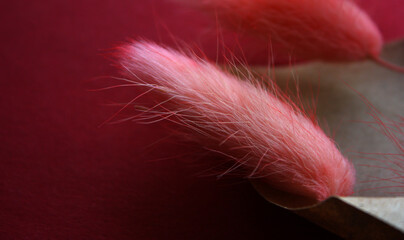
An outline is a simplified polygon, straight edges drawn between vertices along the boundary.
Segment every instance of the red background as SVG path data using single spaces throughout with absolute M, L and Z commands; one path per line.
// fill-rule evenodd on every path
M 166 1 L 118 0 L 31 1 L 17 0 L 0 2 L 1 49 L 0 142 L 0 239 L 251 239 L 285 239 L 289 237 L 309 236 L 322 239 L 333 236 L 303 219 L 267 203 L 245 182 L 237 180 L 220 180 L 198 177 L 180 158 L 158 161 L 151 161 L 161 157 L 174 156 L 181 152 L 179 148 L 166 143 L 149 148 L 144 147 L 165 136 L 157 127 L 132 124 L 107 125 L 98 129 L 99 124 L 113 114 L 114 110 L 103 105 L 115 92 L 90 93 L 88 84 L 94 77 L 116 73 L 109 60 L 101 55 L 107 50 L 131 37 L 141 37 L 169 44 L 174 43 L 168 33 L 190 45 L 200 46 L 212 60 L 216 55 L 216 24 L 202 15 Z M 379 25 L 386 39 L 390 40 L 404 35 L 404 25 L 401 21 L 404 1 L 400 0 L 362 0 L 363 5 Z M 242 39 L 247 60 L 251 63 L 265 63 L 268 54 L 261 50 L 266 48 L 246 39 Z M 231 47 L 234 42 L 228 34 L 224 33 Z

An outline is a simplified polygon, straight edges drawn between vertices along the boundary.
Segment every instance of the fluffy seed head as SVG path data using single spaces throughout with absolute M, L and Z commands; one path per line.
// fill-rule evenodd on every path
M 352 166 L 320 128 L 294 107 L 280 100 L 268 90 L 257 84 L 239 79 L 220 70 L 215 66 L 196 57 L 189 57 L 176 51 L 146 42 L 136 42 L 122 48 L 121 63 L 126 79 L 139 86 L 149 88 L 148 93 L 154 99 L 158 99 L 159 103 L 151 106 L 145 112 L 177 123 L 179 128 L 191 135 L 193 141 L 222 153 L 246 171 L 246 177 L 258 178 L 274 188 L 318 200 L 323 200 L 332 195 L 348 195 L 352 193 L 354 182 L 354 170 Z
M 353 0 L 191 0 L 184 3 L 193 5 L 214 14 L 222 22 L 234 29 L 256 34 L 269 39 L 274 43 L 281 43 L 290 53 L 306 59 L 318 59 L 338 61 L 355 60 L 379 56 L 383 44 L 381 34 L 376 26 L 366 13 L 359 8 Z

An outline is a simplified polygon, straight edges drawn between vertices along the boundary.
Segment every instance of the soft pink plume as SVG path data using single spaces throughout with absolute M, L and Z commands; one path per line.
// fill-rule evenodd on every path
M 218 151 L 234 161 L 234 168 L 241 167 L 246 171 L 246 177 L 260 179 L 274 188 L 316 200 L 323 200 L 332 195 L 350 195 L 353 190 L 355 172 L 352 165 L 343 157 L 334 144 L 323 132 L 320 127 L 312 122 L 296 107 L 282 101 L 267 89 L 250 81 L 244 81 L 222 71 L 215 66 L 194 56 L 189 57 L 176 51 L 146 42 L 136 42 L 121 48 L 121 65 L 127 82 L 145 89 L 144 93 L 158 101 L 143 110 L 139 117 L 154 119 L 166 119 L 173 122 L 192 140 L 214 151 Z
M 341 60 L 356 60 L 368 58 L 375 58 L 379 56 L 383 43 L 380 32 L 369 16 L 356 5 L 355 1 L 349 0 L 192 0 L 188 1 L 178 0 L 204 10 L 210 13 L 220 21 L 236 30 L 252 33 L 265 38 L 274 43 L 283 45 L 291 55 L 306 59 Z

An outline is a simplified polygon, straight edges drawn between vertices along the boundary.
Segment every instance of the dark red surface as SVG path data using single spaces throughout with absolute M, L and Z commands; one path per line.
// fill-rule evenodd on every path
M 187 158 L 175 158 L 170 160 L 152 161 L 160 158 L 179 154 L 181 148 L 166 143 L 146 148 L 146 146 L 165 136 L 157 127 L 131 124 L 107 125 L 98 129 L 99 124 L 112 115 L 115 109 L 103 106 L 120 91 L 94 93 L 86 91 L 94 77 L 116 73 L 108 60 L 100 54 L 130 37 L 142 37 L 171 44 L 169 32 L 191 45 L 195 42 L 205 50 L 211 58 L 216 56 L 215 27 L 211 26 L 211 21 L 193 12 L 162 1 L 115 1 L 111 0 L 29 1 L 18 0 L 0 2 L 1 48 L 0 119 L 0 239 L 256 239 L 284 239 L 292 237 L 330 238 L 329 234 L 305 220 L 265 202 L 246 182 L 200 177 L 187 166 Z M 390 38 L 402 35 L 404 26 L 400 21 L 403 1 L 380 1 L 374 0 L 367 3 L 384 4 L 375 15 L 383 27 L 383 32 Z M 267 55 L 251 50 L 246 57 L 253 62 L 265 61 Z M 246 49 L 256 49 L 252 42 Z M 164 30 L 164 24 L 170 31 Z

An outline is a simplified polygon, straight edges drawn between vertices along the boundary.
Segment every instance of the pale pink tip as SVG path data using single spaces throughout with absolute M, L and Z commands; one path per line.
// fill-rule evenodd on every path
M 383 43 L 381 35 L 377 27 L 367 14 L 363 11 L 351 0 L 192 0 L 188 1 L 178 0 L 205 10 L 212 13 L 222 22 L 234 29 L 256 34 L 271 40 L 272 43 L 281 43 L 292 54 L 307 59 L 340 60 L 357 60 L 371 57 L 379 56 Z
M 210 149 L 222 153 L 235 162 L 235 166 L 239 166 L 245 170 L 245 176 L 249 178 L 259 178 L 274 188 L 316 200 L 323 200 L 332 195 L 350 195 L 353 191 L 355 172 L 353 166 L 338 150 L 332 141 L 323 132 L 320 128 L 294 107 L 280 100 L 269 91 L 257 84 L 239 79 L 222 71 L 215 66 L 196 57 L 189 57 L 176 51 L 146 42 L 136 42 L 121 49 L 121 65 L 127 79 L 134 84 L 147 88 L 153 99 L 158 99 L 159 103 L 153 103 L 145 112 L 161 118 L 168 119 L 178 124 L 177 128 L 181 129 L 196 142 Z

